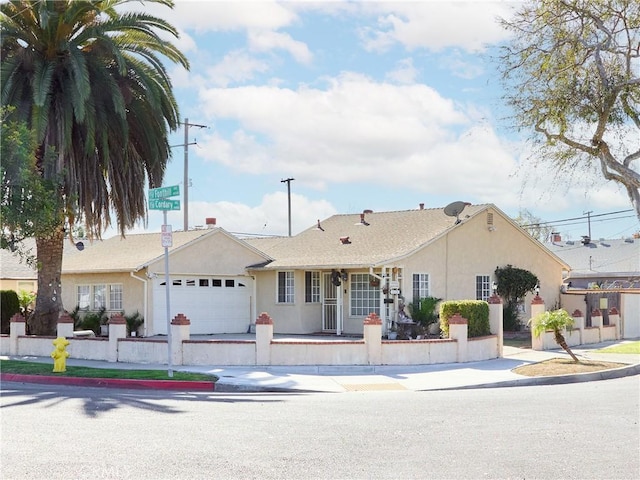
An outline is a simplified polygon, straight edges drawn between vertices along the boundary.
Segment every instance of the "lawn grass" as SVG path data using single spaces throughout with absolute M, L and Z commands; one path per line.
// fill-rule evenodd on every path
M 595 351 L 599 353 L 634 354 L 640 354 L 640 341 L 631 342 L 623 343 L 602 349 L 597 350 Z
M 111 369 L 95 368 L 76 366 L 66 366 L 66 372 L 58 373 L 52 373 L 53 366 L 52 364 L 14 360 L 0 360 L 0 372 L 4 373 L 30 375 L 38 375 L 93 378 L 127 379 L 144 380 L 168 380 L 191 381 L 218 381 L 218 376 L 189 372 L 173 372 L 173 377 L 169 377 L 166 370 L 145 370 Z

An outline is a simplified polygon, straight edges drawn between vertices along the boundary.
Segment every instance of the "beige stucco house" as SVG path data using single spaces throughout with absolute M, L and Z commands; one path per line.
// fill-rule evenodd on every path
M 170 319 L 180 312 L 191 319 L 191 334 L 246 333 L 262 311 L 274 318 L 274 332 L 298 334 L 325 332 L 362 334 L 364 317 L 375 311 L 384 321 L 383 332 L 397 319 L 401 304 L 419 297 L 433 296 L 445 299 L 488 299 L 496 267 L 508 264 L 531 271 L 541 280 L 541 295 L 551 304 L 558 301 L 563 271 L 569 268 L 563 261 L 520 228 L 495 206 L 466 204 L 458 216 L 448 216 L 442 208 L 335 215 L 292 237 L 241 239 L 218 227 L 173 233 L 173 246 L 169 249 Z M 77 306 L 85 310 L 96 310 L 103 306 L 110 312 L 141 313 L 145 320 L 143 335 L 167 334 L 167 315 L 164 252 L 160 233 L 130 235 L 85 244 L 84 250 L 65 249 L 62 274 L 63 306 L 69 312 Z M 528 310 L 522 313 L 528 319 Z
M 423 209 L 389 212 L 366 211 L 362 214 L 333 216 L 293 237 L 247 239 L 248 243 L 273 259 L 247 268 L 256 279 L 257 311 L 267 311 L 274 320 L 274 331 L 282 333 L 308 333 L 322 331 L 361 334 L 364 317 L 375 311 L 383 320 L 383 332 L 397 319 L 401 303 L 409 304 L 415 298 L 434 296 L 447 300 L 460 299 L 487 299 L 490 295 L 496 267 L 510 265 L 531 271 L 540 279 L 541 294 L 549 304 L 558 303 L 563 269 L 570 268 L 563 261 L 518 226 L 494 205 L 465 205 L 464 210 L 455 217 L 445 214 L 445 209 Z M 529 302 L 525 300 L 522 318 L 529 318 Z
M 0 249 L 0 290 L 13 290 L 17 292 L 23 290 L 29 292 L 37 292 L 37 271 L 34 266 L 28 264 L 21 258 L 17 252 L 13 252 L 7 249 Z M 35 255 L 35 240 L 31 238 L 24 240 L 22 248 L 24 252 L 30 255 Z
M 247 265 L 268 260 L 266 255 L 220 228 L 172 233 L 173 246 L 168 250 L 170 293 L 169 320 L 179 313 L 186 314 L 191 321 L 191 334 L 242 333 L 248 330 L 252 319 L 256 319 L 255 302 L 255 283 L 245 269 Z M 165 256 L 160 233 L 126 235 L 126 239 L 119 236 L 100 241 L 86 242 L 83 250 L 65 250 L 62 271 L 62 296 L 64 309 L 71 312 L 77 305 L 83 310 L 94 311 L 104 306 L 108 313 L 123 312 L 130 314 L 138 311 L 145 320 L 142 334 L 149 336 L 167 333 L 167 314 L 165 270 Z

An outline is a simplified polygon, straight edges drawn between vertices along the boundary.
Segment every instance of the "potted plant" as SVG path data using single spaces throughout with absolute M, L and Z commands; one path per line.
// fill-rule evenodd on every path
M 437 323 L 438 319 L 438 315 L 436 311 L 437 304 L 443 299 L 435 297 L 428 296 L 430 297 L 424 297 L 413 301 L 409 306 L 409 312 L 413 321 L 419 325 L 422 331 L 426 333 L 431 333 L 431 326 Z
M 133 336 L 133 337 L 137 336 L 137 332 L 139 327 L 144 323 L 144 319 L 137 310 L 134 314 L 130 315 L 123 315 L 126 321 L 127 333 L 128 336 Z

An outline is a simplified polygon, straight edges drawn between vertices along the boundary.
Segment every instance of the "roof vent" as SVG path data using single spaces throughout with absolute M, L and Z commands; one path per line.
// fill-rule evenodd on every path
M 582 236 L 582 241 L 583 245 L 589 245 L 591 242 L 591 238 L 588 236 Z
M 340 242 L 343 244 L 350 244 L 351 242 L 349 238 L 349 236 L 343 236 L 345 237 L 340 237 Z
M 318 218 L 317 223 L 316 230 L 320 231 L 324 231 L 324 229 L 321 225 L 320 221 Z
M 634 243 L 634 238 L 629 237 L 624 239 L 625 243 Z

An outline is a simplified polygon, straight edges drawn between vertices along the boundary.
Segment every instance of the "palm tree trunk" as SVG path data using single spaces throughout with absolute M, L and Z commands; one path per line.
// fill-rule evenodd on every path
M 576 363 L 579 363 L 579 360 L 569 347 L 564 337 L 559 330 L 555 330 L 554 333 L 555 340 L 557 344 L 561 346 L 572 358 Z
M 56 335 L 58 317 L 63 308 L 61 297 L 61 278 L 62 257 L 65 234 L 63 227 L 58 227 L 48 237 L 36 238 L 38 274 L 38 288 L 35 308 L 28 320 L 29 333 L 35 335 Z

